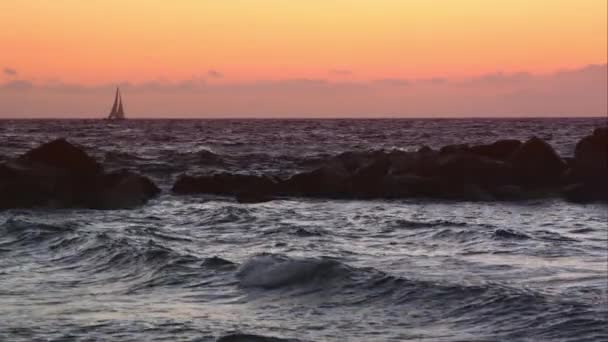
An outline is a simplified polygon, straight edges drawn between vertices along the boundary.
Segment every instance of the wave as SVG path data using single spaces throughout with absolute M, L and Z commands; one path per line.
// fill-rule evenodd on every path
M 530 236 L 524 233 L 520 232 L 510 229 L 498 229 L 494 231 L 493 235 L 495 239 L 505 239 L 526 240 L 531 238 Z
M 394 224 L 402 228 L 408 228 L 412 229 L 421 228 L 431 228 L 441 226 L 447 226 L 460 227 L 467 226 L 467 223 L 454 221 L 444 220 L 421 221 L 401 220 L 397 220 Z
M 278 254 L 262 254 L 253 257 L 240 266 L 236 275 L 239 280 L 241 285 L 245 287 L 255 287 L 271 289 L 292 285 L 322 281 L 326 281 L 348 275 L 349 271 L 348 267 L 334 260 L 327 259 L 307 258 L 292 258 Z
M 579 301 L 572 301 L 546 293 L 542 293 L 507 283 L 483 282 L 476 284 L 469 283 L 465 280 L 439 281 L 409 278 L 391 275 L 377 269 L 352 267 L 334 259 L 289 257 L 281 254 L 260 254 L 252 257 L 238 268 L 236 275 L 241 287 L 258 289 L 279 296 L 280 300 L 296 301 L 300 305 L 329 305 L 333 306 L 360 307 L 380 306 L 388 309 L 425 311 L 430 321 L 450 320 L 454 325 L 476 327 L 483 336 L 495 336 L 497 340 L 523 338 L 519 335 L 523 331 L 532 339 L 572 338 L 586 336 L 606 336 L 607 331 L 603 327 L 608 310 L 602 309 L 598 313 L 596 304 Z M 498 333 L 494 330 L 506 321 L 510 321 L 508 325 Z M 569 325 L 580 327 L 576 332 L 563 328 Z M 481 331 L 487 326 L 488 331 Z
M 296 342 L 299 340 L 292 339 L 288 339 L 273 337 L 259 335 L 239 333 L 233 333 L 229 334 L 219 337 L 216 342 Z
M 202 265 L 209 268 L 214 269 L 236 269 L 238 265 L 235 263 L 217 256 L 212 256 L 214 257 L 207 258 L 204 260 Z
M 15 218 L 10 218 L 0 225 L 0 248 L 5 247 L 11 247 L 8 249 L 17 251 L 18 247 L 23 248 L 32 245 L 38 245 L 44 242 L 49 242 L 56 240 L 55 242 L 61 242 L 63 237 L 74 232 L 76 228 L 75 224 L 65 223 L 58 225 L 45 223 L 33 222 L 27 220 Z

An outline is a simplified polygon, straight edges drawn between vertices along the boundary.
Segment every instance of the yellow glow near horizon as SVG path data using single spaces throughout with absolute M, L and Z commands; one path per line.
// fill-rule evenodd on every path
M 607 0 L 601 0 L 443 0 L 314 0 L 298 1 L 276 0 L 115 0 L 93 1 L 71 0 L 3 0 L 0 4 L 0 67 L 17 68 L 20 77 L 42 81 L 52 79 L 90 84 L 120 80 L 141 81 L 163 77 L 169 80 L 178 80 L 206 74 L 210 68 L 224 73 L 227 81 L 243 81 L 305 77 L 367 79 L 391 77 L 420 78 L 438 76 L 458 77 L 497 71 L 516 71 L 545 72 L 595 63 L 605 63 L 607 47 Z M 353 75 L 330 74 L 332 69 L 351 70 Z

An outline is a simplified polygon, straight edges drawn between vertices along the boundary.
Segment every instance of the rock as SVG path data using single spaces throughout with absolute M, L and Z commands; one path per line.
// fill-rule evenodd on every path
M 420 147 L 418 151 L 416 151 L 420 154 L 424 154 L 433 153 L 435 152 L 433 149 L 428 146 L 424 145 L 425 146 Z
M 154 197 L 160 193 L 160 189 L 149 179 L 138 174 L 124 170 L 102 176 L 98 185 L 99 189 L 91 204 L 91 208 L 98 209 L 124 209 L 136 207 L 145 204 L 150 199 Z
M 36 164 L 41 164 L 65 171 L 79 176 L 94 175 L 102 171 L 101 165 L 93 158 L 89 156 L 81 149 L 71 144 L 64 139 L 58 139 L 42 145 L 27 152 L 18 159 L 21 163 Z
M 64 140 L 60 139 L 31 150 L 15 160 L 4 164 L 0 166 L 0 209 L 44 207 L 51 208 L 92 208 L 107 209 L 128 208 L 145 203 L 149 199 L 158 194 L 159 190 L 153 182 L 147 178 L 131 172 L 123 171 L 117 173 L 105 174 L 101 166 L 83 151 Z
M 500 140 L 495 142 L 491 144 L 474 146 L 469 149 L 469 152 L 478 155 L 493 159 L 502 160 L 507 160 L 522 144 L 522 142 L 518 140 L 506 139 L 508 140 Z
M 344 152 L 331 159 L 324 163 L 325 166 L 332 167 L 342 167 L 347 173 L 352 173 L 361 168 L 372 163 L 376 160 L 383 157 L 385 152 L 379 151 L 350 151 L 348 152 Z
M 468 152 L 470 148 L 468 144 L 457 144 L 453 145 L 449 145 L 442 147 L 439 151 L 440 154 L 446 154 L 461 153 Z
M 236 200 L 238 203 L 245 204 L 251 204 L 268 202 L 274 200 L 274 199 L 273 195 L 267 194 L 252 192 L 244 191 L 246 192 L 241 192 L 236 195 Z
M 429 176 L 433 174 L 436 167 L 437 158 L 441 155 L 437 152 L 427 147 L 423 147 L 417 152 L 402 152 L 389 154 L 389 158 L 391 162 L 391 166 L 389 172 L 391 174 L 414 174 L 422 176 Z
M 201 193 L 224 195 L 236 195 L 243 192 L 265 194 L 271 194 L 275 192 L 277 183 L 272 179 L 264 176 L 222 173 L 218 174 L 194 177 L 186 175 L 180 177 L 174 185 L 172 191 L 178 194 L 203 194 Z
M 502 200 L 521 200 L 526 198 L 525 194 L 523 190 L 520 186 L 512 185 L 501 185 L 501 186 L 490 188 L 489 192 L 497 199 Z
M 573 163 L 573 173 L 580 181 L 587 182 L 606 182 L 608 175 L 608 127 L 604 127 L 595 129 L 592 135 L 585 137 L 578 142 L 575 149 L 575 155 Z
M 318 197 L 343 197 L 351 192 L 348 184 L 351 174 L 342 165 L 336 164 L 332 164 L 321 167 L 312 171 L 302 172 L 292 176 L 280 184 L 280 192 L 290 195 L 298 195 Z
M 491 200 L 494 198 L 480 186 L 476 184 L 466 183 L 452 182 L 442 179 L 425 177 L 414 175 L 393 175 L 386 177 L 384 185 L 384 198 L 412 198 L 417 197 L 476 201 L 481 200 Z
M 604 185 L 597 186 L 592 184 L 577 183 L 569 185 L 563 188 L 562 193 L 565 199 L 569 201 L 581 203 L 596 202 L 608 202 L 608 186 Z
M 384 178 L 382 188 L 384 197 L 389 198 L 429 197 L 431 197 L 436 194 L 440 186 L 437 181 L 427 177 L 424 177 L 413 174 L 392 174 Z
M 517 177 L 517 184 L 520 184 L 531 187 L 538 187 L 547 185 L 556 184 L 566 169 L 566 164 L 549 144 L 537 137 L 533 137 L 517 148 L 509 158 L 509 162 L 513 165 L 515 178 Z
M 608 201 L 608 127 L 602 127 L 594 130 L 593 134 L 582 138 L 576 145 L 574 158 L 570 163 L 571 168 L 564 178 L 571 184 L 563 189 L 562 194 L 568 200 L 575 202 L 583 202 Z
M 433 169 L 433 176 L 452 183 L 487 185 L 497 186 L 511 183 L 513 181 L 512 172 L 512 167 L 508 164 L 504 162 L 468 153 L 455 153 L 441 156 L 437 159 L 435 171 Z
M 384 178 L 390 169 L 391 163 L 389 159 L 386 155 L 382 154 L 377 157 L 377 159 L 362 167 L 355 171 L 348 181 L 349 187 L 354 194 L 365 197 L 383 197 L 383 192 L 381 184 Z
M 8 164 L 0 164 L 0 209 L 27 208 L 44 205 L 52 195 L 54 190 L 52 184 L 45 187 L 38 177 L 27 177 L 20 173 L 19 169 L 15 168 Z

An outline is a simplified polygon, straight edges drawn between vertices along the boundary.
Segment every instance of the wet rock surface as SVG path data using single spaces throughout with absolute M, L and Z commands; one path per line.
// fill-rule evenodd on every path
M 296 173 L 282 179 L 273 179 L 269 177 L 226 173 L 198 176 L 182 175 L 173 187 L 173 192 L 179 194 L 208 193 L 212 194 L 237 195 L 238 202 L 263 202 L 278 196 L 295 196 L 325 198 L 403 198 L 420 197 L 462 200 L 519 200 L 560 195 L 569 200 L 580 202 L 593 201 L 604 201 L 608 200 L 607 173 L 608 128 L 600 128 L 578 142 L 575 156 L 571 161 L 560 157 L 550 144 L 535 136 L 524 142 L 512 139 L 500 140 L 490 144 L 471 146 L 467 144 L 445 146 L 437 151 L 425 146 L 415 152 L 393 151 L 347 152 L 328 158 L 315 169 Z
M 131 208 L 144 204 L 161 191 L 150 179 L 136 173 L 124 170 L 110 173 L 104 172 L 102 165 L 80 148 L 63 139 L 58 139 L 42 145 L 27 152 L 21 156 L 0 165 L 0 209 L 41 207 L 54 208 L 71 208 L 116 209 Z

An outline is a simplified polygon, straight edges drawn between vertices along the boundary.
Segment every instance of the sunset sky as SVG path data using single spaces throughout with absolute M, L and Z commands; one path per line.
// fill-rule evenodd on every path
M 162 116 L 186 117 L 227 116 L 383 116 L 606 115 L 607 0 L 465 0 L 453 1 L 405 0 L 314 0 L 298 1 L 276 0 L 111 0 L 97 1 L 65 0 L 1 0 L 0 5 L 0 117 L 103 116 L 112 102 L 112 86 L 122 83 L 127 113 L 131 117 Z

